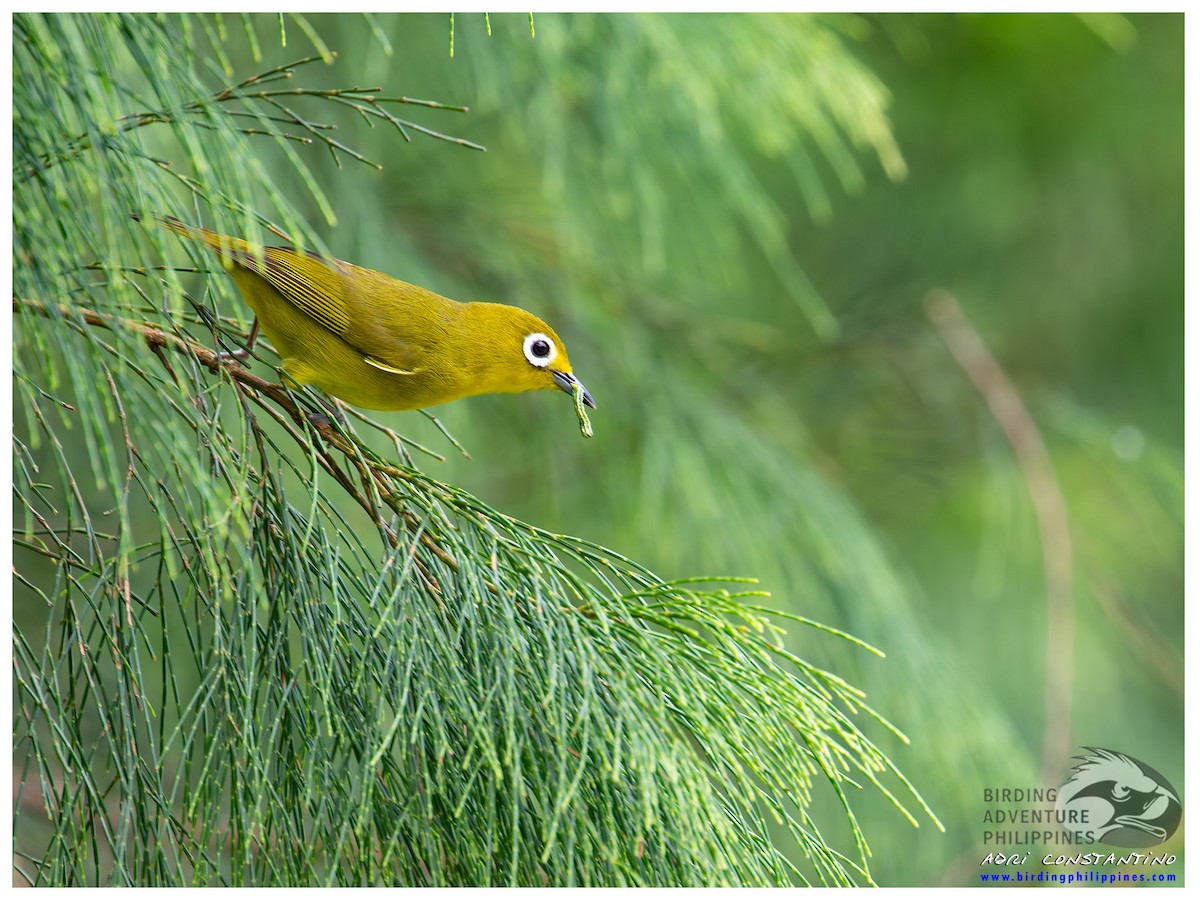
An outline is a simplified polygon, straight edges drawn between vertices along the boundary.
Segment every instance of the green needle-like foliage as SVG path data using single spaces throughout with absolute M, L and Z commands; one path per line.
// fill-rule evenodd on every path
M 322 88 L 314 59 L 332 57 L 313 21 L 198 17 L 21 15 L 14 18 L 14 655 L 15 861 L 20 877 L 34 885 L 765 884 L 868 882 L 868 826 L 853 817 L 853 793 L 870 784 L 904 809 L 924 803 L 859 726 L 891 728 L 848 683 L 784 649 L 780 616 L 735 578 L 665 581 L 617 552 L 520 522 L 418 469 L 411 454 L 427 449 L 371 419 L 276 382 L 269 350 L 247 369 L 219 354 L 242 343 L 248 315 L 212 259 L 192 247 L 184 265 L 178 240 L 145 221 L 148 212 L 174 213 L 255 238 L 270 219 L 311 247 L 319 245 L 275 189 L 262 141 L 307 185 L 312 206 L 332 217 L 334 207 L 299 153 L 322 142 L 335 159 L 370 160 L 330 132 L 336 112 L 436 139 L 447 107 L 361 88 Z M 264 34 L 307 34 L 320 56 L 246 77 L 231 73 L 224 32 L 244 33 L 256 55 Z

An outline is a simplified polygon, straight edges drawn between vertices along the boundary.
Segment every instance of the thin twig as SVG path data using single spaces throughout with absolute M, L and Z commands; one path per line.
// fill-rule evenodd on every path
M 1059 784 L 1069 753 L 1071 690 L 1074 624 L 1072 543 L 1066 504 L 1040 431 L 1014 387 L 950 293 L 935 290 L 925 300 L 926 314 L 939 332 L 953 356 L 982 397 L 1011 446 L 1021 469 L 1035 514 L 1041 541 L 1046 589 L 1047 623 L 1045 658 L 1044 734 L 1042 757 L 1042 783 L 1048 785 Z
M 1153 621 L 1147 617 L 1135 614 L 1136 604 L 1123 603 L 1116 587 L 1106 580 L 1091 581 L 1091 593 L 1101 608 L 1140 659 L 1142 668 L 1153 671 L 1167 689 L 1182 693 L 1184 682 L 1184 661 L 1163 634 L 1153 627 Z
M 317 54 L 250 76 L 237 84 L 222 89 L 207 97 L 185 103 L 174 109 L 161 109 L 122 115 L 116 119 L 114 132 L 100 137 L 105 140 L 148 125 L 177 123 L 186 117 L 191 123 L 213 130 L 217 125 L 195 117 L 215 105 L 238 101 L 246 103 L 258 101 L 273 107 L 284 115 L 262 114 L 245 110 L 231 110 L 228 115 L 296 126 L 308 131 L 313 137 L 249 128 L 235 129 L 247 135 L 271 135 L 305 144 L 316 142 L 324 143 L 339 164 L 338 151 L 376 168 L 383 167 L 325 133 L 335 129 L 336 125 L 308 121 L 278 100 L 283 97 L 311 97 L 347 105 L 359 112 L 369 123 L 371 117 L 383 119 L 396 127 L 407 142 L 411 142 L 410 128 L 442 141 L 485 152 L 487 148 L 466 139 L 454 137 L 394 116 L 382 104 L 397 104 L 467 113 L 467 106 L 409 97 L 379 97 L 380 87 L 366 88 L 359 87 L 324 89 L 295 88 L 265 90 L 264 86 L 277 81 L 290 79 L 299 67 L 325 59 Z M 92 146 L 92 135 L 83 134 L 67 142 L 60 151 L 42 156 L 35 165 L 25 167 L 25 178 L 32 178 L 38 173 L 77 156 Z

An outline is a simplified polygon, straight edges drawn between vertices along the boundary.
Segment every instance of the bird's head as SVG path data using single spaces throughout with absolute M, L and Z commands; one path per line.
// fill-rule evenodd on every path
M 470 331 L 473 335 L 472 360 L 475 393 L 514 392 L 555 388 L 573 395 L 577 384 L 582 391 L 584 405 L 595 409 L 595 401 L 573 373 L 565 347 L 555 331 L 538 317 L 520 308 L 496 304 L 475 303 Z

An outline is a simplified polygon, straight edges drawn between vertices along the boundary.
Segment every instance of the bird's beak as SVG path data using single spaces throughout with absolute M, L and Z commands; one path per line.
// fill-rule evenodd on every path
M 577 384 L 582 390 L 582 397 L 584 405 L 596 410 L 596 403 L 588 390 L 579 381 L 573 374 L 566 372 L 554 370 L 552 375 L 556 384 L 560 389 L 569 394 L 573 394 Z

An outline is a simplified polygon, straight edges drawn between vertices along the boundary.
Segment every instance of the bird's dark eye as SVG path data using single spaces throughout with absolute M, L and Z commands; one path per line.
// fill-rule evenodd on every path
M 546 334 L 535 332 L 526 336 L 523 343 L 523 352 L 528 362 L 536 367 L 545 368 L 555 358 L 557 351 L 555 344 Z

